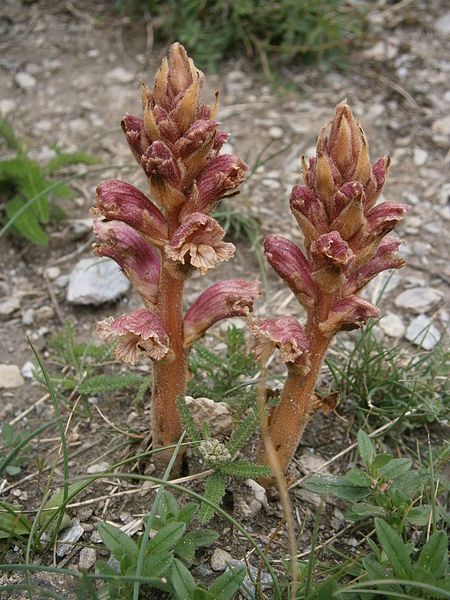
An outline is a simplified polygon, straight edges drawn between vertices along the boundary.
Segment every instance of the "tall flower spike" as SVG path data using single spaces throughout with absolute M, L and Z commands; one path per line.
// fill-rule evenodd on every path
M 361 125 L 354 118 L 349 106 L 344 101 L 338 105 L 330 128 L 324 126 L 319 134 L 315 158 L 302 158 L 303 185 L 293 187 L 289 205 L 304 236 L 305 255 L 291 242 L 271 235 L 265 242 L 266 257 L 306 309 L 305 345 L 308 349 L 309 370 L 299 370 L 286 357 L 293 355 L 285 349 L 285 340 L 291 340 L 293 321 L 299 327 L 297 320 L 268 319 L 263 326 L 253 328 L 256 338 L 255 353 L 260 360 L 264 360 L 277 342 L 285 356 L 288 374 L 278 404 L 272 411 L 269 430 L 281 467 L 287 468 L 315 406 L 314 389 L 326 351 L 334 335 L 340 331 L 354 329 L 379 315 L 379 309 L 357 296 L 363 288 L 377 273 L 389 268 L 400 268 L 405 263 L 396 253 L 400 242 L 384 237 L 402 220 L 406 207 L 399 203 L 385 202 L 375 205 L 385 182 L 390 162 L 386 156 L 371 166 L 367 139 Z M 265 448 L 260 446 L 259 461 L 268 464 Z
M 188 354 L 190 345 L 218 320 L 231 316 L 247 316 L 260 289 L 255 283 L 240 281 L 221 282 L 205 291 L 184 315 L 184 286 L 194 272 L 205 273 L 233 256 L 235 247 L 223 241 L 224 229 L 209 215 L 225 193 L 236 188 L 243 181 L 248 166 L 235 155 L 217 155 L 227 139 L 227 133 L 220 131 L 217 119 L 218 97 L 216 93 L 211 106 L 203 104 L 200 98 L 204 77 L 179 43 L 172 45 L 155 76 L 153 87 L 141 86 L 143 117 L 126 114 L 121 124 L 132 153 L 147 177 L 150 199 L 132 185 L 116 180 L 108 181 L 98 186 L 96 206 L 92 212 L 97 218 L 94 227 L 97 238 L 94 250 L 98 255 L 112 257 L 121 267 L 143 300 L 146 308 L 114 320 L 108 319 L 100 324 L 99 331 L 103 337 L 119 336 L 118 357 L 133 364 L 141 351 L 153 359 L 152 400 L 152 441 L 154 449 L 176 444 L 183 431 L 175 400 L 184 396 L 188 372 Z M 171 456 L 171 451 L 155 453 L 155 458 L 162 470 Z M 181 464 L 182 450 L 178 455 L 175 468 Z

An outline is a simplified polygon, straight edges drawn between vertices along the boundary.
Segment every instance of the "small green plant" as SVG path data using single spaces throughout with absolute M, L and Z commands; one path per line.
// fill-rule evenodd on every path
M 225 494 L 228 481 L 230 477 L 247 479 L 266 477 L 271 474 L 270 468 L 250 461 L 239 459 L 238 453 L 250 439 L 257 429 L 259 420 L 256 408 L 250 408 L 247 415 L 243 416 L 238 422 L 226 443 L 212 437 L 207 423 L 203 424 L 200 431 L 196 426 L 189 408 L 185 401 L 179 398 L 177 404 L 183 425 L 196 453 L 213 472 L 207 478 L 205 482 L 204 497 L 213 504 L 220 505 Z M 200 519 L 203 524 L 208 523 L 214 515 L 214 508 L 205 501 L 200 507 Z
M 0 119 L 0 138 L 9 149 L 15 153 L 14 157 L 0 160 L 0 201 L 2 213 L 2 219 L 6 219 L 6 228 L 10 227 L 17 233 L 34 244 L 43 245 L 48 245 L 48 236 L 44 228 L 48 223 L 64 216 L 63 210 L 52 201 L 57 198 L 69 199 L 73 197 L 73 190 L 63 182 L 56 182 L 54 177 L 61 168 L 76 164 L 93 164 L 99 161 L 85 152 L 64 153 L 55 148 L 56 154 L 45 166 L 41 166 L 38 162 L 29 157 L 24 142 L 17 137 L 11 125 L 5 119 Z
M 105 367 L 114 361 L 114 343 L 105 343 L 100 346 L 76 340 L 73 323 L 68 321 L 62 330 L 56 333 L 50 340 L 49 345 L 51 353 L 49 363 L 57 367 L 50 376 L 55 389 L 61 394 L 76 389 L 84 401 L 90 396 L 130 390 L 135 392 L 133 403 L 141 403 L 144 395 L 150 385 L 149 376 L 142 376 L 135 373 L 117 373 L 105 372 Z
M 22 446 L 24 441 L 27 437 L 27 433 L 21 433 L 14 430 L 12 426 L 5 422 L 2 426 L 2 443 L 4 450 L 0 450 L 0 466 L 10 453 L 20 446 Z M 25 447 L 23 451 L 16 454 L 14 459 L 9 461 L 5 468 L 5 473 L 12 476 L 17 475 L 21 472 L 21 467 L 26 464 L 29 458 L 29 448 Z
M 450 398 L 448 385 L 449 375 L 449 350 L 442 341 L 430 351 L 412 355 L 399 344 L 388 346 L 375 335 L 374 328 L 377 322 L 371 322 L 366 325 L 353 349 L 349 351 L 344 347 L 339 349 L 340 363 L 329 357 L 327 364 L 331 371 L 337 388 L 342 398 L 349 399 L 355 406 L 359 421 L 362 426 L 369 415 L 375 420 L 380 417 L 384 419 L 396 417 L 401 412 L 407 409 L 415 415 L 404 419 L 411 426 L 417 426 L 443 418 Z
M 245 331 L 232 324 L 227 330 L 224 342 L 226 346 L 225 356 L 219 356 L 199 341 L 194 345 L 190 355 L 189 368 L 194 377 L 188 382 L 188 393 L 195 397 L 205 396 L 213 400 L 228 402 L 232 405 L 236 404 L 242 407 L 245 403 L 244 410 L 248 407 L 248 403 L 244 401 L 244 395 L 249 396 L 250 401 L 254 402 L 254 393 L 242 391 L 246 381 L 254 379 L 258 371 L 258 365 L 252 354 L 248 352 L 246 346 Z
M 437 531 L 430 536 L 427 542 L 419 551 L 410 541 L 404 542 L 399 534 L 384 519 L 378 518 L 374 520 L 378 542 L 378 546 L 373 543 L 370 545 L 375 554 L 365 557 L 362 561 L 367 573 L 359 586 L 353 586 L 362 594 L 364 589 L 370 589 L 376 594 L 383 593 L 390 597 L 417 598 L 450 598 L 450 580 L 448 573 L 447 537 L 445 531 Z
M 245 53 L 258 61 L 269 74 L 269 64 L 287 64 L 300 57 L 308 61 L 316 59 L 326 64 L 334 64 L 339 58 L 342 65 L 342 57 L 350 43 L 355 43 L 361 36 L 364 29 L 364 23 L 362 10 L 341 0 L 302 0 L 282 0 L 276 3 L 269 0 L 247 0 L 239 2 L 194 0 L 182 3 L 172 0 L 163 3 L 153 0 L 138 3 L 128 0 L 122 0 L 117 6 L 124 8 L 147 9 L 154 18 L 156 35 L 164 39 L 177 39 L 195 52 L 200 67 L 216 70 L 220 60 Z
M 151 527 L 157 532 L 146 545 L 141 576 L 154 579 L 150 587 L 171 593 L 173 598 L 180 600 L 196 597 L 200 600 L 231 599 L 237 591 L 245 575 L 245 569 L 229 571 L 217 578 L 207 591 L 197 584 L 187 568 L 192 565 L 197 548 L 210 546 L 219 536 L 216 532 L 204 528 L 187 531 L 199 509 L 198 503 L 190 502 L 181 507 L 172 493 L 165 490 L 162 494 L 155 515 L 144 520 L 152 518 Z M 108 523 L 101 523 L 97 527 L 104 544 L 118 562 L 120 575 L 131 576 L 135 574 L 143 535 L 135 542 L 118 528 Z M 118 580 L 118 572 L 110 563 L 99 560 L 96 564 L 96 572 L 101 575 L 112 576 L 117 580 L 104 584 L 103 589 L 109 593 L 101 598 L 127 599 L 132 597 L 133 582 Z
M 434 504 L 435 484 L 434 477 L 431 478 L 430 468 L 424 466 L 418 470 L 412 469 L 412 462 L 410 458 L 395 458 L 389 453 L 377 453 L 375 445 L 366 432 L 358 431 L 358 450 L 366 470 L 352 468 L 344 476 L 314 476 L 304 483 L 305 489 L 320 494 L 331 494 L 337 497 L 351 502 L 351 507 L 346 513 L 346 517 L 353 521 L 377 517 L 386 521 L 390 527 L 394 527 L 399 533 L 403 533 L 408 525 L 426 526 L 434 516 L 435 523 L 446 518 L 445 511 Z M 449 484 L 441 477 L 438 492 Z M 424 491 L 428 488 L 432 490 L 431 498 L 427 501 Z

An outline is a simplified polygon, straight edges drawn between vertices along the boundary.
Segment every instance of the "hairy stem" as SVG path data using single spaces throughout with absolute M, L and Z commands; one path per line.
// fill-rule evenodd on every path
M 154 363 L 153 374 L 152 399 L 152 431 L 154 448 L 176 444 L 183 430 L 175 399 L 180 396 L 184 399 L 188 365 L 188 351 L 184 348 L 183 319 L 183 296 L 185 277 L 177 277 L 163 260 L 156 310 L 164 324 L 170 340 L 171 352 L 161 360 Z M 172 451 L 157 454 L 157 461 L 163 463 L 170 459 Z M 182 452 L 177 456 L 177 464 L 181 464 Z M 172 219 L 174 228 L 178 219 Z

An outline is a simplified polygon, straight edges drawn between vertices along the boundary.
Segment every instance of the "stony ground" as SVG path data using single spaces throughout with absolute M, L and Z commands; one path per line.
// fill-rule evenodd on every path
M 253 171 L 239 198 L 229 201 L 231 206 L 260 219 L 263 232 L 282 233 L 298 240 L 298 232 L 287 208 L 291 186 L 299 182 L 299 155 L 312 153 L 319 127 L 332 116 L 334 104 L 346 97 L 362 122 L 370 142 L 372 158 L 389 153 L 394 160 L 384 196 L 407 203 L 411 208 L 401 229 L 407 268 L 393 274 L 385 291 L 382 307 L 385 316 L 379 325 L 378 335 L 411 342 L 411 352 L 432 348 L 443 335 L 449 319 L 444 303 L 450 277 L 448 258 L 450 214 L 449 140 L 450 136 L 450 15 L 443 2 L 415 1 L 381 7 L 371 15 L 373 31 L 364 48 L 353 53 L 345 70 L 325 72 L 299 65 L 280 72 L 288 86 L 275 92 L 244 58 L 223 65 L 219 74 L 207 77 L 206 96 L 218 88 L 222 95 L 220 116 L 234 152 L 246 159 Z M 67 319 L 74 321 L 78 335 L 91 340 L 95 322 L 109 315 L 126 311 L 140 302 L 131 292 L 122 289 L 115 301 L 87 307 L 77 304 L 68 295 L 74 268 L 80 260 L 92 257 L 89 212 L 96 186 L 103 178 L 118 177 L 142 186 L 142 177 L 134 166 L 118 123 L 125 112 L 139 114 L 139 81 L 150 82 L 165 48 L 152 47 L 148 24 L 112 14 L 107 4 L 97 3 L 94 11 L 87 2 L 26 1 L 5 0 L 0 9 L 0 113 L 8 118 L 26 142 L 33 157 L 44 161 L 53 155 L 53 144 L 66 151 L 84 150 L 100 158 L 100 167 L 75 180 L 76 200 L 67 208 L 68 220 L 51 230 L 49 248 L 36 248 L 8 236 L 0 240 L 3 267 L 0 274 L 0 420 L 12 420 L 45 393 L 30 377 L 28 336 L 38 350 L 46 354 L 49 335 Z M 217 271 L 216 278 L 245 275 L 259 268 L 247 242 L 238 240 L 237 258 Z M 263 306 L 275 315 L 295 310 L 289 298 L 270 275 L 270 292 Z M 102 407 L 113 421 L 126 414 L 127 407 L 106 405 Z M 194 279 L 189 291 L 195 296 L 206 282 Z M 381 280 L 367 292 L 375 298 L 386 281 Z M 116 293 L 101 286 L 94 294 Z M 95 268 L 84 272 L 96 279 Z M 142 415 L 134 415 L 135 422 L 142 421 Z M 44 416 L 32 411 L 30 418 Z

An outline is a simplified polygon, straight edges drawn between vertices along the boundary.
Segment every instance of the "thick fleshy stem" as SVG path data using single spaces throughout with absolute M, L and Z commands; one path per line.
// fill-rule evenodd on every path
M 322 320 L 315 310 L 308 318 L 306 326 L 306 334 L 309 344 L 309 369 L 306 374 L 303 368 L 294 363 L 287 363 L 288 373 L 277 405 L 270 414 L 269 429 L 272 442 L 277 455 L 280 467 L 285 472 L 298 446 L 310 417 L 313 413 L 314 389 L 330 341 L 329 337 L 322 334 L 318 326 Z M 260 444 L 257 460 L 259 464 L 268 464 L 264 445 Z M 322 314 L 328 313 L 329 301 L 322 308 Z M 266 479 L 260 482 L 266 486 L 272 483 L 272 479 Z

